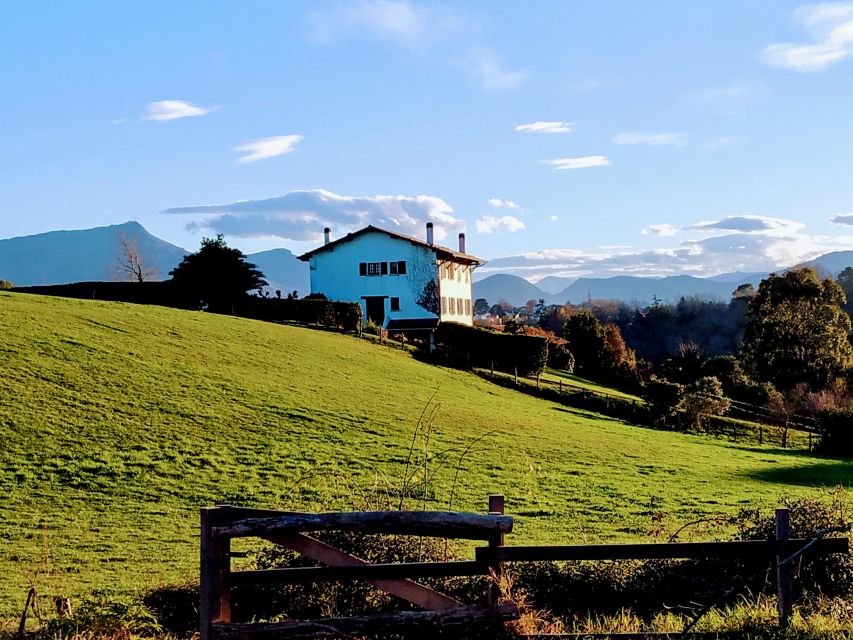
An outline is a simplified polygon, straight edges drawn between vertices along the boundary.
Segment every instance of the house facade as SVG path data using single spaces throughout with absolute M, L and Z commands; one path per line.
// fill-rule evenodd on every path
M 336 240 L 331 240 L 331 230 L 325 228 L 323 245 L 302 255 L 298 259 L 309 262 L 311 294 L 322 294 L 331 300 L 360 302 L 365 318 L 391 331 L 413 331 L 433 329 L 441 320 L 473 325 L 472 292 L 473 270 L 485 262 L 465 252 L 465 234 L 459 234 L 459 251 L 433 244 L 433 224 L 428 222 L 425 241 L 370 225 Z

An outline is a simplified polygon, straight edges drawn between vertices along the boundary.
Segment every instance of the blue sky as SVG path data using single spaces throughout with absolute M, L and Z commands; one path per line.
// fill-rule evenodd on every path
M 536 279 L 544 275 L 711 273 L 772 269 L 853 243 L 853 2 L 810 5 L 785 1 L 442 3 L 395 0 L 355 0 L 351 2 L 6 3 L 0 23 L 0 129 L 0 238 L 138 220 L 158 236 L 190 249 L 218 230 L 246 252 L 281 246 L 300 251 L 313 246 L 327 223 L 337 235 L 369 222 L 420 234 L 425 220 L 433 219 L 452 245 L 459 229 L 468 232 L 468 251 L 496 261 L 490 267 Z

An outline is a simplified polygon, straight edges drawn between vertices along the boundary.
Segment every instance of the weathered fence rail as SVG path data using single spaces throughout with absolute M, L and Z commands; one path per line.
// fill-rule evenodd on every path
M 787 625 L 792 612 L 793 576 L 792 561 L 804 553 L 812 555 L 849 552 L 848 538 L 828 538 L 790 539 L 787 509 L 776 511 L 776 539 L 754 541 L 538 546 L 504 546 L 504 535 L 512 531 L 513 518 L 505 515 L 503 495 L 489 495 L 489 514 L 399 511 L 310 514 L 221 506 L 201 509 L 201 539 L 200 622 L 201 640 L 244 640 L 282 638 L 313 638 L 432 629 L 462 629 L 467 625 L 499 622 L 519 616 L 518 606 L 511 602 L 499 602 L 497 580 L 493 585 L 487 606 L 469 606 L 413 580 L 417 578 L 502 574 L 505 563 L 519 562 L 660 559 L 766 559 L 775 570 L 780 624 Z M 353 580 L 364 580 L 425 610 L 390 614 L 310 620 L 291 620 L 278 623 L 231 623 L 231 590 L 233 586 Z M 329 530 L 479 540 L 489 544 L 475 549 L 475 560 L 373 564 L 309 536 L 304 533 Z M 231 539 L 251 536 L 259 537 L 307 556 L 324 566 L 231 571 Z

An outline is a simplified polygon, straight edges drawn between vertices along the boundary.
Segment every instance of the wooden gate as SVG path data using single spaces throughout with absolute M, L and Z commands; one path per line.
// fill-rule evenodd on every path
M 332 531 L 419 536 L 486 541 L 492 549 L 502 545 L 504 534 L 512 530 L 512 518 L 503 514 L 503 496 L 490 496 L 490 514 L 411 511 L 355 512 L 315 514 L 243 508 L 224 505 L 201 509 L 200 640 L 228 640 L 253 637 L 302 638 L 413 630 L 419 627 L 453 628 L 516 617 L 518 609 L 513 602 L 498 603 L 495 595 L 488 606 L 467 606 L 448 596 L 415 582 L 414 578 L 483 575 L 500 572 L 500 562 L 487 560 L 372 564 L 305 534 L 305 532 Z M 377 588 L 410 602 L 423 610 L 368 616 L 287 621 L 279 623 L 231 623 L 231 588 L 238 585 L 352 580 L 363 578 Z M 231 540 L 239 537 L 257 537 L 297 552 L 326 566 L 240 571 L 231 571 Z

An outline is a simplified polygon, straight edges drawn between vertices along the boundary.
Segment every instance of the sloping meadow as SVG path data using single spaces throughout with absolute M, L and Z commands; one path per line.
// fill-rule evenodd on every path
M 45 594 L 81 595 L 99 589 L 121 593 L 196 577 L 198 507 L 219 502 L 312 511 L 370 506 L 370 496 L 379 493 L 408 508 L 484 510 L 488 492 L 504 493 L 517 525 L 507 544 L 635 540 L 709 514 L 733 513 L 745 505 L 775 505 L 782 494 L 808 496 L 853 478 L 853 465 L 847 462 L 641 428 L 551 403 L 490 384 L 469 373 L 420 363 L 407 353 L 345 335 L 229 317 L 155 307 L 0 293 L 0 434 L 3 438 L 0 515 L 0 612 L 5 619 L 20 612 L 30 585 Z

